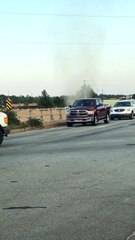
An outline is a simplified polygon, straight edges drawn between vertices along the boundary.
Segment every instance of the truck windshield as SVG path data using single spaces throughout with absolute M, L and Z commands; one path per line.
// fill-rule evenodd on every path
M 118 102 L 113 106 L 116 107 L 130 107 L 131 106 L 131 102 L 130 101 L 127 101 L 123 102 Z
M 95 100 L 92 100 L 87 99 L 83 100 L 76 100 L 73 105 L 73 107 L 81 107 L 79 106 L 90 107 L 95 106 Z

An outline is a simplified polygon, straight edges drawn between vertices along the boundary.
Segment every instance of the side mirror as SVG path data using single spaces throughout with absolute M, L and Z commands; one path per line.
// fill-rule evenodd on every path
M 104 104 L 100 103 L 96 106 L 99 107 L 104 106 L 102 105 Z
M 69 108 L 73 107 L 71 106 L 73 105 L 69 105 Z

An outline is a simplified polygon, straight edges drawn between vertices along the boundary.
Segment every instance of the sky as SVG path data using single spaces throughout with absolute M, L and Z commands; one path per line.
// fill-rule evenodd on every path
M 15 0 L 0 0 L 0 94 L 11 95 L 21 95 L 40 96 L 44 88 L 50 96 L 71 95 L 76 93 L 81 87 L 85 79 L 86 84 L 91 86 L 96 93 L 113 94 L 135 94 L 135 0 L 67 0 L 25 0 L 21 1 Z

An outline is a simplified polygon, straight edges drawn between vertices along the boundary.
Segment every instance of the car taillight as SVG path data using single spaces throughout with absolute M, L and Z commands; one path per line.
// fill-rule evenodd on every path
M 8 124 L 8 117 L 5 117 L 4 120 L 5 123 Z

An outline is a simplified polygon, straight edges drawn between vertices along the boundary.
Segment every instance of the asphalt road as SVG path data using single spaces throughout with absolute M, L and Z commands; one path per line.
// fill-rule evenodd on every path
M 135 120 L 124 120 L 122 121 L 114 121 L 109 124 L 100 124 L 95 127 L 90 126 L 69 128 L 65 127 L 53 129 L 42 130 L 11 135 L 5 140 L 0 148 L 0 240 L 103 240 L 135 240 Z

